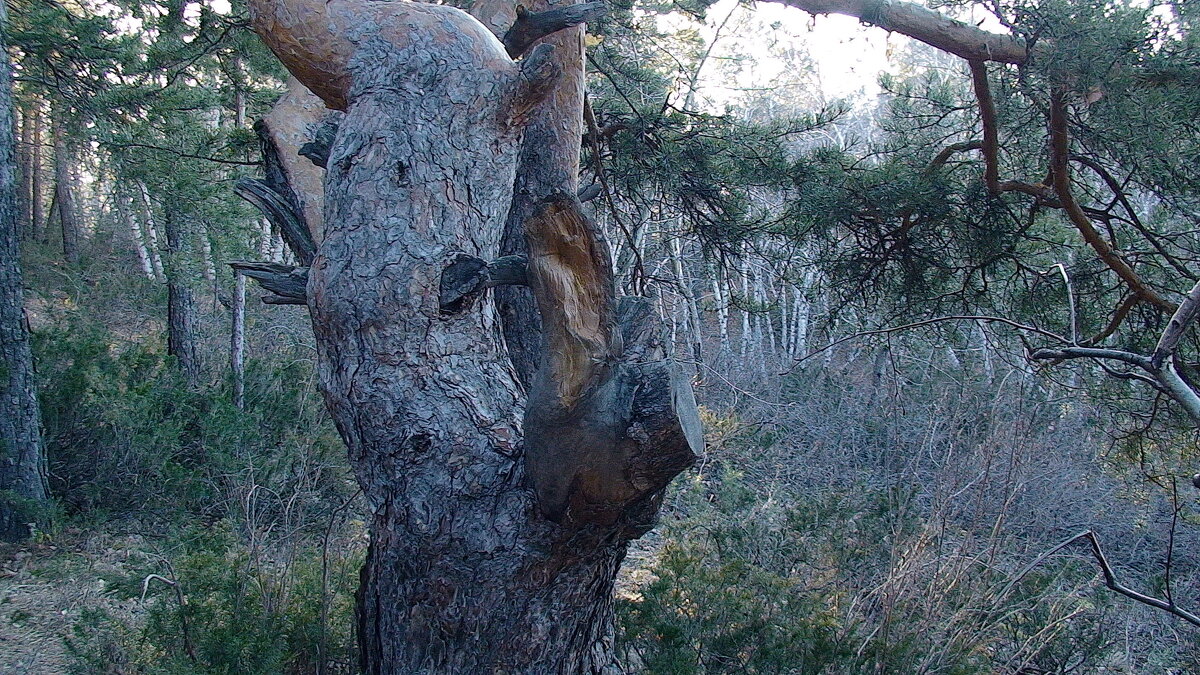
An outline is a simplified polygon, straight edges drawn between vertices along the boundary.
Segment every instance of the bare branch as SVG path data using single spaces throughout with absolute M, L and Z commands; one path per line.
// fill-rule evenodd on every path
M 1091 347 L 1065 347 L 1058 349 L 1040 349 L 1031 353 L 1029 357 L 1034 360 L 1067 360 L 1081 358 L 1088 358 L 1112 360 L 1123 362 L 1143 369 L 1153 374 L 1154 369 L 1149 358 L 1142 355 L 1121 350 Z
M 973 150 L 980 150 L 983 146 L 982 141 L 969 141 L 965 142 L 955 143 L 944 148 L 931 160 L 924 173 L 927 177 L 933 175 L 945 165 L 953 155 L 962 152 Z
M 1143 604 L 1165 611 L 1196 626 L 1200 626 L 1200 616 L 1180 608 L 1172 601 L 1166 601 L 1137 592 L 1117 581 L 1114 571 L 1102 549 L 1097 536 L 1093 531 L 1089 530 L 1075 535 L 1043 553 L 1020 571 L 1009 583 L 1001 593 L 999 597 L 1005 597 L 1017 583 L 1038 565 L 1054 554 L 1074 543 L 1086 539 L 1089 543 L 1092 554 L 1102 571 L 1107 588 Z
M 1026 325 L 1001 317 L 978 315 L 957 315 L 939 317 L 894 327 L 860 332 L 843 337 L 813 351 L 795 360 L 791 366 L 781 374 L 789 374 L 800 364 L 832 348 L 849 341 L 868 336 L 889 334 L 950 321 L 979 321 L 1007 325 L 1018 330 L 1044 336 L 1052 339 L 1063 344 L 1069 344 L 1069 339 L 1036 327 Z
M 1116 253 L 1094 228 L 1091 220 L 1075 201 L 1071 189 L 1069 159 L 1069 141 L 1065 103 L 1062 91 L 1057 90 L 1051 94 L 1050 112 L 1051 162 L 1054 189 L 1065 213 L 1100 259 L 1111 269 L 1138 295 L 1147 302 L 1166 311 L 1175 311 L 1176 306 L 1148 287 L 1124 259 Z
M 997 116 L 990 88 L 985 61 L 971 60 L 969 64 L 980 115 L 983 132 L 981 147 L 985 162 L 984 181 L 990 193 L 995 194 L 1000 192 L 998 160 L 999 150 Z

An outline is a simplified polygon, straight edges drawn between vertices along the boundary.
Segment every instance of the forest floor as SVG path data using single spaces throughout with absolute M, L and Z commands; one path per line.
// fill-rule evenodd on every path
M 0 545 L 0 675 L 63 675 L 80 671 L 80 660 L 72 653 L 71 642 L 82 637 L 75 632 L 86 612 L 101 612 L 134 627 L 143 623 L 146 606 L 137 593 L 147 583 L 143 573 L 148 559 L 159 557 L 147 551 L 152 547 L 143 535 L 68 528 L 49 542 Z M 616 581 L 615 594 L 626 599 L 639 599 L 641 589 L 655 578 L 649 568 L 657 557 L 663 543 L 659 534 L 653 532 L 632 544 Z M 121 672 L 115 664 L 113 672 Z
M 84 610 L 101 609 L 113 615 L 133 617 L 141 612 L 139 599 L 118 599 L 105 592 L 113 578 L 127 576 L 130 559 L 140 559 L 143 541 L 139 535 L 85 534 L 81 531 L 68 531 L 51 543 L 0 546 L 0 674 L 36 674 L 59 675 L 71 672 L 74 661 L 67 645 L 74 626 Z

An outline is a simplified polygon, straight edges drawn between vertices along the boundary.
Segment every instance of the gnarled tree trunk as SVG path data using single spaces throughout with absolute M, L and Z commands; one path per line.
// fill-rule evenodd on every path
M 365 673 L 601 673 L 614 669 L 612 584 L 628 542 L 651 527 L 666 483 L 691 462 L 701 442 L 694 401 L 659 346 L 654 314 L 642 299 L 615 299 L 607 250 L 572 191 L 582 124 L 567 125 L 552 151 L 567 153 L 565 177 L 526 181 L 520 201 L 512 194 L 522 153 L 522 132 L 542 100 L 565 109 L 568 122 L 581 110 L 581 58 L 558 59 L 552 46 L 537 47 L 515 64 L 496 37 L 469 15 L 447 6 L 351 0 L 265 0 L 251 3 L 256 30 L 298 79 L 345 116 L 322 163 L 326 166 L 324 235 L 301 292 L 288 283 L 306 271 L 239 263 L 285 299 L 301 296 L 310 309 L 318 346 L 321 388 L 373 513 L 371 544 L 359 594 L 359 634 Z M 528 282 L 547 328 L 533 374 L 521 379 L 504 339 L 504 318 L 486 288 Z M 514 257 L 500 259 L 511 206 L 527 236 L 528 270 L 513 272 Z M 519 55 L 529 41 L 524 34 L 509 49 Z M 580 32 L 567 40 L 578 51 Z

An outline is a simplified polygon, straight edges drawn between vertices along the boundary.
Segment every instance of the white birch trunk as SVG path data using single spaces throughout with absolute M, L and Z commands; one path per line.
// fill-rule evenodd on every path
M 145 216 L 144 224 L 147 246 L 155 276 L 159 282 L 165 282 L 166 278 L 160 251 L 158 234 L 149 193 L 143 182 L 137 183 Z
M 245 343 L 245 311 L 246 281 L 244 275 L 235 272 L 235 289 L 233 301 L 231 345 L 231 355 L 230 360 L 233 382 L 233 397 L 235 406 L 240 410 L 245 410 L 245 369 L 244 365 Z

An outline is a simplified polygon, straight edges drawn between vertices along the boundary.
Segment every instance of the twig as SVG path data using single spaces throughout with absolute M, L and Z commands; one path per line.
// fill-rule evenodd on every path
M 1064 344 L 1070 344 L 1067 338 L 1033 326 L 1024 325 L 1006 318 L 982 315 L 954 315 L 929 319 L 917 322 L 889 328 L 858 332 L 836 340 L 805 355 L 795 360 L 789 368 L 780 374 L 785 375 L 790 374 L 799 364 L 832 348 L 846 342 L 863 337 L 888 334 L 949 321 L 978 321 L 1003 324 L 1019 330 L 1041 335 L 1055 340 Z
M 1059 271 L 1064 281 L 1066 288 L 1069 307 L 1071 344 L 1078 345 L 1076 305 L 1070 279 L 1064 265 L 1060 262 L 1054 265 Z
M 181 635 L 186 653 L 190 661 L 194 664 L 199 662 L 192 644 L 186 610 L 186 603 L 180 583 L 176 580 L 169 579 L 157 574 L 150 574 L 143 580 L 143 589 L 140 602 L 145 602 L 149 584 L 153 580 L 158 580 L 173 588 L 178 606 L 181 628 Z M 166 565 L 171 575 L 175 576 L 173 568 L 166 559 L 162 557 L 162 562 Z

